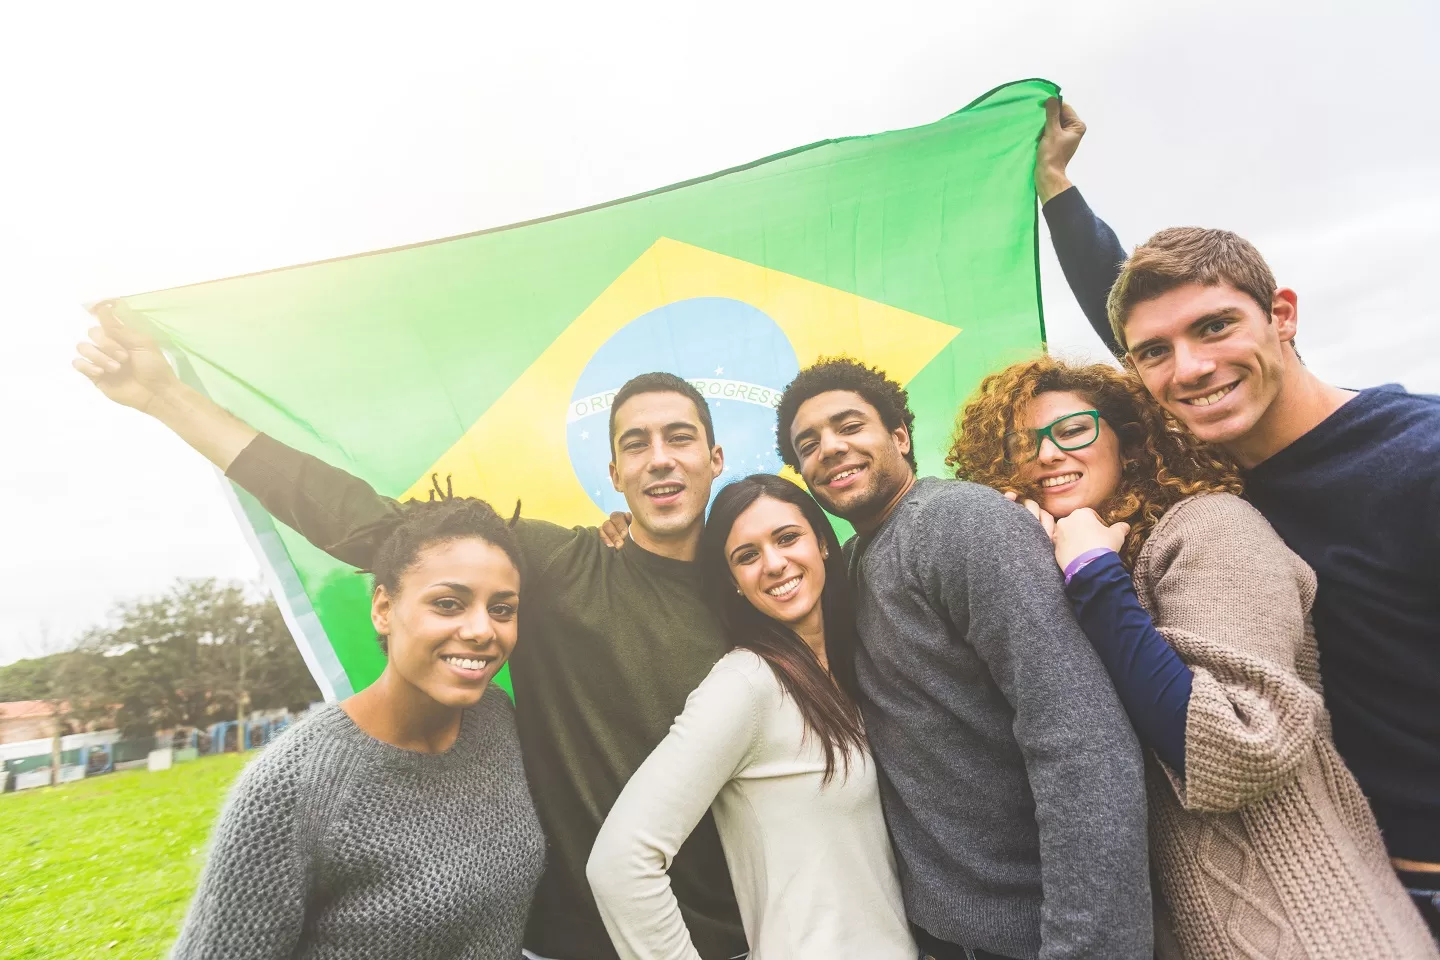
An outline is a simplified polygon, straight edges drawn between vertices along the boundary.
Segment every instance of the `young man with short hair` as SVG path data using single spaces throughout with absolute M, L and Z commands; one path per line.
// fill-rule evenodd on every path
M 848 544 L 861 646 L 856 659 L 866 734 L 880 774 L 882 798 L 900 869 L 906 908 L 924 952 L 936 958 L 1150 958 L 1151 913 L 1141 759 L 1136 739 L 1103 666 L 1070 613 L 1048 539 L 1027 511 L 986 487 L 954 480 L 916 477 L 912 415 L 904 389 L 874 369 L 840 358 L 808 367 L 786 388 L 778 408 L 779 450 L 825 508 L 851 522 L 859 535 Z
M 729 647 L 718 623 L 700 597 L 694 558 L 713 481 L 723 469 L 723 450 L 715 443 L 708 405 L 691 384 L 670 374 L 652 373 L 633 378 L 615 396 L 610 413 L 611 478 L 633 513 L 630 545 L 618 552 L 603 545 L 593 528 L 569 528 L 523 517 L 515 527 L 524 560 L 522 632 L 510 662 L 524 765 L 549 847 L 546 870 L 535 896 L 524 944 L 536 955 L 567 960 L 609 960 L 616 957 L 583 872 L 599 826 L 627 780 L 665 735 L 690 694 Z M 260 501 L 270 513 L 337 559 L 366 570 L 403 509 L 358 478 L 262 435 L 178 380 L 154 342 L 122 324 L 102 308 L 101 321 L 74 364 L 112 400 L 137 408 L 164 423 Z M 688 928 L 704 960 L 723 960 L 745 954 L 746 943 L 718 835 L 708 814 L 689 838 L 668 873 Z
M 1246 495 L 1319 578 L 1313 616 L 1334 743 L 1370 800 L 1394 865 L 1440 939 L 1440 560 L 1440 397 L 1411 394 L 1395 383 L 1352 392 L 1323 382 L 1303 364 L 1295 346 L 1299 302 L 1294 290 L 1279 287 L 1259 251 L 1233 233 L 1197 228 L 1163 229 L 1127 258 L 1113 231 L 1095 216 L 1067 176 L 1067 166 L 1086 129 L 1072 108 L 1051 100 L 1037 156 L 1036 185 L 1066 279 L 1098 336 L 1141 378 L 1154 399 L 1194 434 L 1228 451 L 1243 468 Z

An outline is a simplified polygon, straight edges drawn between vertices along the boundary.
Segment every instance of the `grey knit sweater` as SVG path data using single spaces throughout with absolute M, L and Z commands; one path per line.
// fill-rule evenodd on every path
M 421 754 L 380 742 L 361 732 L 338 705 L 323 706 L 270 745 L 241 775 L 215 828 L 208 862 L 173 955 L 176 960 L 299 958 L 516 960 L 531 897 L 543 867 L 545 843 L 528 791 L 514 729 L 513 708 L 502 690 L 492 686 L 477 706 L 464 712 L 457 742 L 444 754 Z
M 882 800 L 896 850 L 908 918 L 938 938 L 1016 958 L 1093 958 L 1147 960 L 1151 955 L 1151 910 L 1146 850 L 1146 810 L 1140 749 L 1106 671 L 1071 614 L 1048 538 L 1025 510 L 988 488 L 952 480 L 922 478 L 870 538 L 850 544 L 861 646 L 856 658 L 867 736 L 879 769 Z

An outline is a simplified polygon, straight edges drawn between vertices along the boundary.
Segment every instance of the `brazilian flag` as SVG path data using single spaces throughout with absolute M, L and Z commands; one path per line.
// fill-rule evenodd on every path
M 253 426 L 368 480 L 384 495 L 425 497 L 432 473 L 452 476 L 455 492 L 487 498 L 501 510 L 523 497 L 526 514 L 566 524 L 594 524 L 624 503 L 608 481 L 607 409 L 617 389 L 634 374 L 662 369 L 692 381 L 709 400 L 729 477 L 782 469 L 774 437 L 774 409 L 784 384 L 818 357 L 845 354 L 877 365 L 907 386 L 917 418 L 917 453 L 922 474 L 939 474 L 957 406 L 987 371 L 1039 350 L 1043 340 L 1032 163 L 1046 99 L 1059 93 L 1049 81 L 1031 80 L 1001 86 L 940 121 L 907 130 L 816 143 L 718 173 L 598 206 L 458 237 L 123 298 L 120 309 L 167 341 L 183 377 Z M 344 697 L 370 683 L 384 666 L 370 626 L 367 580 L 312 547 L 236 489 L 235 505 L 260 554 L 308 664 L 327 697 Z

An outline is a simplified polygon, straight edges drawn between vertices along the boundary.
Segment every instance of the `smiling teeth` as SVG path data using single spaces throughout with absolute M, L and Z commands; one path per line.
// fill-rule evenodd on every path
M 666 496 L 678 493 L 683 489 L 678 484 L 671 486 L 663 486 L 654 488 L 648 492 L 652 496 Z
M 829 482 L 833 483 L 849 477 L 859 472 L 861 468 L 857 467 L 855 468 L 851 468 L 841 472 L 832 477 Z
M 1207 406 L 1216 402 L 1221 399 L 1234 389 L 1235 384 L 1232 384 L 1204 397 L 1196 398 L 1183 401 L 1189 405 L 1200 406 Z
M 490 660 L 481 658 L 467 658 L 450 656 L 442 658 L 448 662 L 465 669 L 476 670 L 482 669 L 488 665 Z
M 1071 482 L 1079 479 L 1081 475 L 1077 472 L 1048 478 L 1041 481 L 1042 488 L 1048 488 L 1057 486 Z
M 781 598 L 791 594 L 798 589 L 801 578 L 799 575 L 764 591 L 774 597 Z

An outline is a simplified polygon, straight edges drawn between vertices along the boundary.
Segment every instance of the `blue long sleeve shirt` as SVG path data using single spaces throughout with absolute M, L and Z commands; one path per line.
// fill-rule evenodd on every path
M 1396 384 L 1362 390 L 1318 426 L 1244 475 L 1247 498 L 1318 576 L 1318 594 L 1312 613 L 1335 744 L 1370 801 L 1391 856 L 1440 864 L 1440 397 L 1411 394 Z M 1113 231 L 1094 214 L 1075 187 L 1048 202 L 1043 209 L 1062 268 L 1091 325 L 1111 350 L 1118 353 L 1103 304 L 1125 254 Z M 1374 336 L 1384 336 L 1383 325 L 1376 324 Z
M 1105 666 L 1142 745 L 1154 749 L 1162 760 L 1183 777 L 1186 723 L 1193 674 L 1156 628 L 1139 601 L 1132 579 L 1115 552 L 1109 551 L 1088 563 L 1071 577 L 1065 588 L 1079 623 Z

